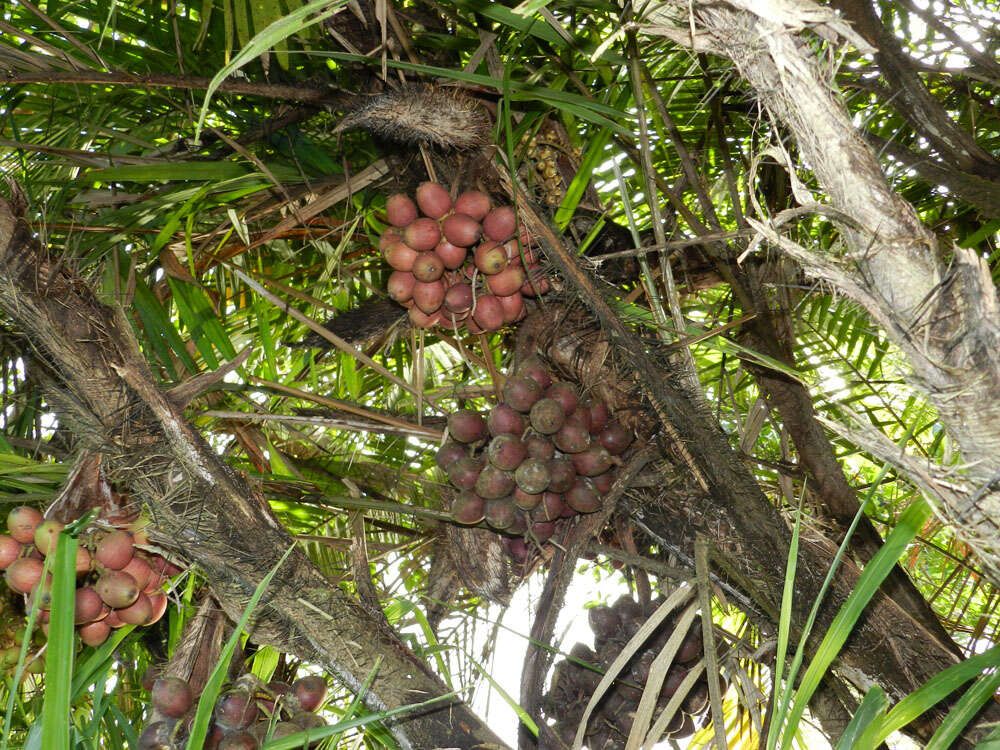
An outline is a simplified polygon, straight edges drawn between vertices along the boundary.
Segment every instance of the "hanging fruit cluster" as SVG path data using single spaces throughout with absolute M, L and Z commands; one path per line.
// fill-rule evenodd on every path
M 550 690 L 542 702 L 546 713 L 556 720 L 555 731 L 570 747 L 584 711 L 605 672 L 640 626 L 662 602 L 654 601 L 644 607 L 625 594 L 610 607 L 598 606 L 589 610 L 589 623 L 595 637 L 595 649 L 578 642 L 570 652 L 571 659 L 556 664 Z M 649 637 L 643 648 L 635 654 L 597 705 L 588 723 L 585 744 L 589 750 L 619 750 L 624 748 L 654 660 L 675 630 L 676 618 L 669 617 Z M 664 679 L 653 716 L 659 715 L 676 692 L 690 670 L 704 656 L 700 621 L 695 621 L 689 628 Z M 666 729 L 663 738 L 682 739 L 694 733 L 696 720 L 706 712 L 709 700 L 707 677 L 703 673 L 687 693 Z M 590 665 L 597 669 L 591 669 L 577 662 Z
M 460 194 L 454 202 L 446 189 L 436 182 L 424 182 L 418 188 L 414 200 L 403 194 L 392 195 L 387 200 L 386 213 L 390 226 L 381 236 L 379 246 L 382 255 L 394 270 L 388 281 L 388 295 L 398 303 L 407 307 L 413 324 L 424 329 L 436 326 L 454 330 L 463 324 L 472 333 L 497 330 L 522 318 L 525 314 L 524 296 L 535 296 L 549 290 L 549 281 L 541 271 L 537 254 L 531 248 L 531 236 L 517 222 L 514 210 L 508 206 L 494 206 L 486 194 L 473 190 Z
M 169 578 L 181 570 L 158 554 L 141 549 L 149 542 L 141 520 L 122 528 L 95 528 L 81 533 L 76 559 L 77 587 L 75 593 L 75 620 L 81 640 L 88 646 L 98 646 L 107 639 L 112 629 L 128 625 L 150 625 L 162 617 L 169 603 L 163 589 Z M 42 582 L 44 558 L 55 549 L 56 539 L 65 524 L 52 520 L 45 520 L 36 508 L 21 506 L 10 511 L 7 520 L 8 534 L 0 534 L 0 568 L 10 589 L 27 597 L 29 607 L 38 599 L 38 621 L 46 631 L 51 601 L 51 576 Z
M 251 675 L 245 675 L 222 691 L 216 702 L 203 746 L 204 750 L 255 750 L 271 739 L 277 739 L 328 725 L 326 721 L 315 713 L 323 702 L 327 691 L 326 681 L 317 675 L 300 678 L 291 685 L 277 681 L 264 684 Z M 148 684 L 144 677 L 144 686 L 150 689 L 155 721 L 142 730 L 137 746 L 139 750 L 168 750 L 185 747 L 196 711 L 198 699 L 187 682 L 175 677 L 162 677 Z
M 504 546 L 516 563 L 525 561 L 529 542 L 544 543 L 571 517 L 598 511 L 615 480 L 619 457 L 631 444 L 633 435 L 610 415 L 606 404 L 598 397 L 583 397 L 571 383 L 553 380 L 539 359 L 530 357 L 502 387 L 503 400 L 486 415 L 472 410 L 459 410 L 448 417 L 449 440 L 439 450 L 435 459 L 459 493 L 452 502 L 451 515 L 458 523 L 473 524 L 485 520 L 491 527 L 506 535 Z
M 44 653 L 39 650 L 45 643 L 45 639 L 41 631 L 36 631 L 33 637 L 26 631 L 24 615 L 14 605 L 13 598 L 0 594 L 0 675 L 4 674 L 9 675 L 15 670 L 20 654 L 22 644 L 27 637 L 30 641 L 25 660 L 24 669 L 26 674 L 40 673 L 44 671 Z

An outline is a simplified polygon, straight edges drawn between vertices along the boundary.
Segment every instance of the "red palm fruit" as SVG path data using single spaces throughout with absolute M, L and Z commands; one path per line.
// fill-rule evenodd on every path
M 152 624 L 158 621 L 165 613 L 169 602 L 165 593 L 161 592 L 157 592 L 151 593 L 145 592 L 150 601 L 152 609 L 151 616 L 146 624 Z
M 520 487 L 516 487 L 511 495 L 516 506 L 521 509 L 528 511 L 536 507 L 540 504 L 542 497 L 542 493 L 535 494 L 524 492 Z
M 115 530 L 106 534 L 96 547 L 96 558 L 101 565 L 110 570 L 120 570 L 125 567 L 134 555 L 133 537 L 129 532 L 122 530 Z
M 534 404 L 542 397 L 543 393 L 541 386 L 534 380 L 528 377 L 516 376 L 507 380 L 504 385 L 502 391 L 504 402 L 517 411 L 528 414 Z
M 94 621 L 102 613 L 103 607 L 103 603 L 95 590 L 87 585 L 76 590 L 74 594 L 74 622 L 78 625 L 88 623 Z
M 700 656 L 703 650 L 702 631 L 701 623 L 695 623 L 690 627 L 677 652 L 676 658 L 678 662 L 684 663 L 692 661 Z
M 631 433 L 615 420 L 611 420 L 598 436 L 599 443 L 612 455 L 618 455 L 624 452 L 632 442 L 632 437 Z
M 292 685 L 292 691 L 298 699 L 301 707 L 303 711 L 312 712 L 319 707 L 326 695 L 327 689 L 327 685 L 325 679 L 319 676 L 313 675 L 298 679 Z
M 470 333 L 476 335 L 487 332 L 486 330 L 477 324 L 475 320 L 471 317 L 467 317 L 464 322 L 466 327 Z
M 31 592 L 41 578 L 43 566 L 42 560 L 30 558 L 19 558 L 7 567 L 4 576 L 9 587 L 17 593 L 26 594 Z
M 527 278 L 520 290 L 523 295 L 529 297 L 535 297 L 548 292 L 551 288 L 551 283 L 546 273 L 539 267 L 533 267 L 529 266 L 527 269 Z
M 585 407 L 578 405 L 574 411 L 566 416 L 566 422 L 572 422 L 581 426 L 589 432 L 591 432 L 591 418 L 589 409 Z
M 215 720 L 226 729 L 242 729 L 251 725 L 257 717 L 258 711 L 254 700 L 248 691 L 240 689 L 234 689 L 224 694 L 217 700 L 215 710 Z
M 95 621 L 84 625 L 79 628 L 79 632 L 82 642 L 86 645 L 92 647 L 96 647 L 104 643 L 107 639 L 112 629 L 103 621 Z
M 536 381 L 543 390 L 547 389 L 552 384 L 552 380 L 542 360 L 536 355 L 529 355 L 519 366 L 517 372 L 518 376 L 528 377 Z
M 412 295 L 415 305 L 421 312 L 430 315 L 439 310 L 443 301 L 445 292 L 444 283 L 439 279 L 428 283 L 417 281 L 414 284 Z
M 0 534 L 0 570 L 6 570 L 19 556 L 21 549 L 21 545 L 11 536 L 4 534 Z
M 482 469 L 476 480 L 475 487 L 476 494 L 487 500 L 503 498 L 511 494 L 516 486 L 512 472 L 502 470 L 488 464 Z
M 438 223 L 432 218 L 421 217 L 415 220 L 404 229 L 404 242 L 410 247 L 418 251 L 430 251 L 441 241 L 441 235 Z
M 554 446 L 550 440 L 544 437 L 533 435 L 524 440 L 529 457 L 536 458 L 547 461 L 553 458 L 555 451 Z
M 524 432 L 526 425 L 523 416 L 506 404 L 501 403 L 491 410 L 487 419 L 487 426 L 491 435 L 496 436 L 505 434 L 519 436 Z
M 546 462 L 536 458 L 526 458 L 517 468 L 514 475 L 516 484 L 523 492 L 531 494 L 541 494 L 551 485 L 551 476 Z
M 403 227 L 409 224 L 417 218 L 418 214 L 416 205 L 408 196 L 401 194 L 395 194 L 388 198 L 386 204 L 386 215 L 389 223 L 395 227 Z
M 503 313 L 503 318 L 504 324 L 511 324 L 524 318 L 526 314 L 523 297 L 518 291 L 511 295 L 498 297 Z
M 454 209 L 456 213 L 462 213 L 471 217 L 477 221 L 481 221 L 489 214 L 491 207 L 490 198 L 481 192 L 475 190 L 472 190 L 461 193 L 457 198 L 454 204 Z
M 618 634 L 622 627 L 622 623 L 617 613 L 611 608 L 603 605 L 599 605 L 588 609 L 588 619 L 590 627 L 596 638 L 605 639 L 610 638 Z
M 625 627 L 634 629 L 637 624 L 643 619 L 642 606 L 627 594 L 623 594 L 614 602 L 613 607 L 620 618 Z
M 441 278 L 444 272 L 444 264 L 440 257 L 434 252 L 423 252 L 418 255 L 413 264 L 411 272 L 417 281 L 428 283 L 433 282 Z
M 147 625 L 151 620 L 153 608 L 149 596 L 144 593 L 140 592 L 137 598 L 130 606 L 118 609 L 118 616 L 124 623 L 135 625 Z
M 399 228 L 392 226 L 388 228 L 380 235 L 378 247 L 379 251 L 384 251 L 386 247 L 394 242 L 402 241 L 403 235 Z
M 585 450 L 590 444 L 590 436 L 588 431 L 578 424 L 571 423 L 567 423 L 554 435 L 553 441 L 557 448 L 564 453 L 577 453 Z
M 388 245 L 383 251 L 383 256 L 388 264 L 396 271 L 406 272 L 410 272 L 418 255 L 418 251 L 401 241 L 397 241 Z
M 532 522 L 530 532 L 537 542 L 541 543 L 546 541 L 552 536 L 555 531 L 555 523 L 551 521 Z
M 506 536 L 501 539 L 501 543 L 508 555 L 515 563 L 522 564 L 527 560 L 528 548 L 523 539 Z M 504 533 L 511 533 L 509 527 Z
M 224 735 L 218 745 L 217 750 L 258 750 L 259 746 L 257 739 L 247 732 L 239 732 L 232 734 Z
M 35 546 L 44 556 L 54 549 L 59 532 L 65 527 L 62 523 L 52 520 L 46 520 L 37 526 L 34 532 L 34 542 Z
M 581 405 L 589 411 L 590 417 L 590 429 L 593 434 L 599 434 L 606 426 L 610 417 L 608 408 L 605 402 L 599 396 L 587 396 L 582 400 Z
M 129 606 L 138 598 L 140 591 L 134 579 L 128 574 L 115 570 L 109 570 L 102 574 L 93 587 L 104 602 L 114 609 L 119 609 Z
M 709 691 L 707 682 L 704 676 L 693 685 L 682 703 L 682 708 L 686 713 L 694 715 L 702 713 L 707 707 L 709 703 Z
M 533 404 L 530 411 L 530 419 L 532 427 L 539 433 L 543 435 L 550 435 L 556 433 L 564 424 L 566 417 L 561 405 L 552 398 L 542 398 Z
M 110 628 L 115 629 L 123 627 L 126 625 L 118 616 L 116 610 L 111 609 L 107 615 L 102 621 L 106 623 Z
M 575 411 L 579 402 L 579 398 L 576 389 L 569 383 L 560 381 L 552 383 L 546 390 L 545 397 L 554 399 L 562 405 L 565 415 L 571 415 Z
M 572 488 L 565 494 L 564 499 L 567 506 L 580 513 L 593 513 L 601 507 L 601 499 L 599 494 L 593 484 L 588 478 L 582 477 L 578 477 Z
M 170 750 L 173 745 L 171 737 L 175 722 L 171 721 L 158 721 L 145 727 L 138 738 L 136 746 L 137 750 Z
M 82 546 L 78 546 L 76 554 L 76 566 L 75 568 L 77 575 L 85 574 L 91 570 L 93 566 L 93 558 L 89 550 Z
M 387 289 L 389 297 L 398 303 L 402 303 L 412 298 L 413 289 L 416 281 L 415 277 L 411 272 L 398 271 L 394 271 L 389 277 L 387 284 Z
M 531 512 L 532 519 L 537 522 L 554 521 L 560 517 L 564 507 L 564 500 L 562 495 L 551 491 L 543 492 L 542 500 L 540 504 L 535 508 Z
M 576 480 L 576 472 L 570 460 L 564 456 L 551 459 L 546 463 L 550 474 L 550 482 L 549 489 L 554 492 L 561 493 L 568 491 L 573 485 Z
M 537 252 L 526 244 L 518 244 L 516 239 L 504 243 L 504 247 L 511 265 L 523 266 L 525 265 L 529 267 L 537 265 L 539 260 Z
M 587 477 L 595 477 L 608 471 L 613 464 L 612 456 L 602 447 L 592 445 L 585 450 L 571 455 L 570 459 L 578 474 Z
M 443 302 L 445 309 L 457 316 L 462 316 L 467 315 L 472 308 L 474 300 L 473 290 L 470 284 L 463 283 L 457 283 L 447 289 Z
M 597 490 L 603 495 L 607 495 L 610 491 L 616 478 L 616 473 L 614 470 L 610 470 L 591 477 Z
M 563 508 L 559 518 L 568 519 L 572 518 L 579 513 L 566 503 L 565 494 L 563 496 Z
M 435 461 L 439 468 L 444 470 L 452 463 L 468 455 L 468 449 L 464 446 L 454 442 L 447 442 L 440 447 L 435 456 Z
M 11 537 L 23 544 L 33 544 L 35 529 L 44 521 L 40 512 L 34 508 L 27 506 L 19 506 L 10 511 L 7 518 L 7 526 Z
M 453 462 L 448 468 L 446 472 L 452 485 L 461 490 L 470 490 L 474 488 L 485 463 L 481 458 L 466 457 Z
M 419 328 L 430 328 L 440 323 L 442 318 L 440 311 L 435 311 L 428 315 L 423 312 L 414 306 L 408 309 L 408 315 L 413 325 Z
M 478 221 L 470 216 L 460 213 L 454 213 L 443 220 L 442 225 L 442 232 L 446 240 L 455 246 L 467 248 L 475 244 L 481 237 L 482 229 Z
M 486 286 L 493 294 L 499 297 L 509 296 L 518 293 L 524 281 L 525 277 L 524 271 L 518 266 L 508 266 L 500 272 L 486 278 Z
M 440 183 L 427 181 L 421 183 L 416 190 L 416 202 L 422 212 L 427 216 L 433 219 L 439 219 L 447 214 L 452 208 L 451 198 L 447 190 Z
M 144 690 L 148 692 L 152 690 L 154 682 L 162 676 L 163 668 L 163 664 L 159 663 L 153 663 L 148 666 L 141 677 L 140 683 Z
M 513 471 L 519 467 L 526 457 L 527 453 L 524 445 L 518 436 L 509 434 L 503 434 L 493 438 L 488 447 L 488 455 L 490 463 L 497 468 L 506 471 Z
M 499 530 L 510 530 L 515 521 L 516 515 L 516 510 L 514 505 L 506 498 L 490 499 L 486 501 L 484 509 L 484 517 L 487 523 L 492 527 Z
M 515 234 L 517 230 L 517 224 L 514 210 L 508 206 L 504 206 L 493 209 L 483 220 L 483 230 L 485 235 L 491 239 L 498 241 L 505 241 Z
M 443 240 L 435 246 L 434 251 L 440 258 L 445 267 L 450 270 L 454 270 L 460 268 L 464 262 L 468 254 L 467 248 L 454 245 L 446 240 Z
M 190 686 L 186 681 L 175 677 L 162 677 L 154 682 L 151 694 L 151 699 L 155 708 L 165 715 L 174 718 L 182 718 L 192 706 L 194 696 Z
M 492 331 L 500 329 L 503 325 L 503 310 L 498 298 L 491 295 L 482 295 L 477 300 L 475 309 L 472 316 L 476 323 L 485 331 Z
M 463 409 L 453 412 L 448 418 L 448 428 L 452 438 L 461 443 L 471 443 L 485 438 L 487 434 L 487 425 L 485 420 L 479 412 L 467 409 Z
M 471 491 L 467 490 L 462 492 L 452 501 L 451 512 L 452 517 L 456 522 L 464 524 L 476 524 L 483 520 L 484 516 L 484 500 Z
M 476 248 L 473 256 L 474 264 L 479 270 L 482 273 L 489 276 L 499 273 L 507 267 L 508 261 L 505 252 L 502 247 L 495 242 L 489 241 L 485 241 Z

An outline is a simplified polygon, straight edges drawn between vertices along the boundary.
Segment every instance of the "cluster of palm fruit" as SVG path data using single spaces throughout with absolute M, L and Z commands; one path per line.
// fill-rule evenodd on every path
M 473 333 L 497 330 L 522 318 L 525 313 L 523 296 L 535 296 L 548 290 L 550 284 L 540 269 L 537 254 L 531 249 L 530 236 L 517 222 L 514 210 L 508 206 L 494 206 L 486 194 L 473 190 L 462 193 L 453 201 L 447 190 L 437 182 L 424 182 L 416 189 L 415 201 L 402 193 L 389 196 L 386 205 L 386 215 L 391 226 L 380 235 L 379 250 L 393 270 L 387 284 L 389 297 L 408 308 L 413 325 L 424 328 L 436 326 L 454 330 L 463 324 Z
M 654 601 L 644 607 L 626 594 L 610 607 L 598 606 L 589 610 L 589 623 L 595 637 L 595 648 L 577 642 L 569 654 L 573 658 L 556 663 L 550 690 L 543 700 L 543 706 L 548 716 L 556 720 L 554 731 L 571 747 L 584 710 L 605 672 L 640 626 L 662 602 Z M 585 745 L 591 750 L 623 750 L 654 660 L 675 630 L 676 618 L 669 617 L 649 637 L 643 648 L 635 654 L 603 697 L 592 714 L 587 727 Z M 696 621 L 689 629 L 680 646 L 662 685 L 653 717 L 658 715 L 677 691 L 689 670 L 704 655 L 700 621 Z M 705 713 L 709 703 L 708 680 L 703 673 L 688 692 L 664 733 L 664 738 L 681 739 L 694 733 L 696 720 Z
M 241 677 L 222 691 L 217 699 L 203 746 L 204 750 L 256 750 L 267 741 L 289 736 L 310 729 L 326 726 L 327 722 L 315 713 L 324 701 L 327 690 L 326 680 L 318 676 L 303 677 L 290 684 L 274 681 L 265 684 L 250 674 Z M 144 685 L 151 693 L 154 721 L 143 730 L 138 741 L 138 750 L 170 750 L 186 745 L 196 711 L 198 699 L 187 682 L 177 677 L 155 677 L 155 671 L 144 676 Z
M 0 674 L 13 672 L 19 659 L 22 644 L 26 638 L 30 638 L 24 665 L 25 675 L 44 672 L 44 653 L 38 650 L 45 644 L 44 635 L 37 629 L 32 637 L 26 631 L 24 614 L 14 605 L 13 598 L 0 594 Z
M 597 396 L 582 397 L 576 387 L 567 382 L 554 380 L 539 359 L 531 356 L 502 387 L 503 400 L 486 415 L 472 410 L 458 410 L 448 417 L 449 440 L 437 451 L 436 462 L 459 492 L 451 504 L 451 515 L 458 523 L 473 524 L 483 521 L 506 536 L 503 544 L 516 563 L 525 561 L 530 541 L 541 545 L 557 532 L 559 524 L 572 517 L 597 511 L 615 481 L 618 458 L 632 443 L 632 434 L 610 415 L 607 405 Z
M 75 593 L 75 620 L 81 640 L 88 646 L 98 646 L 107 639 L 112 629 L 128 625 L 150 625 L 162 617 L 169 603 L 163 589 L 170 577 L 181 570 L 158 554 L 141 549 L 149 543 L 142 518 L 118 529 L 107 520 L 80 534 L 76 557 L 77 587 Z M 65 525 L 57 521 L 44 519 L 37 509 L 20 505 L 9 512 L 7 519 L 8 534 L 0 534 L 0 568 L 10 589 L 17 593 L 26 595 L 29 607 L 38 602 L 37 620 L 46 631 L 51 601 L 51 574 L 42 582 L 44 558 L 55 549 L 56 539 Z

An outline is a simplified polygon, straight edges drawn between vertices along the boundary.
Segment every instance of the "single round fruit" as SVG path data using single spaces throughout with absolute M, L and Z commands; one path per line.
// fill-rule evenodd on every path
M 612 455 L 618 455 L 624 452 L 632 442 L 632 434 L 622 426 L 619 422 L 612 420 L 607 425 L 599 434 L 598 439 L 601 445 Z
M 140 590 L 132 576 L 120 571 L 110 570 L 102 574 L 93 587 L 100 597 L 106 604 L 114 609 L 121 609 L 130 605 L 138 598 Z
M 543 493 L 542 501 L 536 508 L 531 511 L 532 519 L 537 522 L 554 521 L 560 517 L 565 506 L 563 496 L 557 493 L 548 491 Z
M 384 251 L 386 247 L 394 242 L 402 241 L 402 233 L 398 227 L 390 226 L 380 235 L 378 247 L 380 251 Z
M 567 423 L 554 435 L 553 441 L 557 448 L 564 453 L 578 453 L 587 449 L 590 444 L 590 435 L 588 431 L 579 424 L 571 423 Z
M 443 302 L 445 309 L 458 316 L 462 316 L 466 315 L 471 311 L 474 299 L 473 292 L 471 285 L 464 283 L 457 283 L 447 289 Z
M 158 621 L 164 615 L 169 602 L 165 593 L 161 592 L 156 592 L 150 593 L 144 592 L 150 599 L 152 609 L 152 613 L 147 624 L 152 624 Z
M 107 623 L 102 620 L 89 623 L 81 626 L 78 631 L 82 641 L 86 645 L 92 647 L 96 647 L 104 643 L 110 634 L 111 630 Z
M 526 316 L 526 312 L 522 295 L 518 292 L 512 295 L 498 297 L 500 302 L 503 314 L 503 321 L 505 325 L 512 324 L 522 319 Z
M 515 562 L 522 565 L 527 560 L 528 549 L 527 545 L 522 538 L 513 538 L 506 536 L 501 539 L 501 543 L 510 558 Z M 511 530 L 507 528 L 504 533 L 511 534 Z
M 605 448 L 598 446 L 590 446 L 585 450 L 571 455 L 570 458 L 578 474 L 588 477 L 594 477 L 608 471 L 613 464 L 612 457 Z
M 42 575 L 43 567 L 42 561 L 34 558 L 19 558 L 7 567 L 4 576 L 8 586 L 17 593 L 24 594 L 29 594 L 40 580 Z
M 388 245 L 383 251 L 383 256 L 388 264 L 396 271 L 407 272 L 411 271 L 414 262 L 418 255 L 418 251 L 401 241 L 397 241 Z
M 475 309 L 473 313 L 473 318 L 478 325 L 483 329 L 487 331 L 497 330 L 503 326 L 503 310 L 498 298 L 491 295 L 482 295 L 477 299 Z
M 400 271 L 394 271 L 389 277 L 387 284 L 387 291 L 390 298 L 400 304 L 408 300 L 412 299 L 413 290 L 416 279 L 412 273 Z
M 520 436 L 525 431 L 525 421 L 523 416 L 503 402 L 492 409 L 487 420 L 488 429 L 491 435 L 497 436 L 506 434 Z
M 530 419 L 532 427 L 539 433 L 543 435 L 550 435 L 560 431 L 565 421 L 565 413 L 560 403 L 548 397 L 537 400 L 532 406 L 530 412 Z
M 439 279 L 429 283 L 415 281 L 412 296 L 415 306 L 422 312 L 430 316 L 441 307 L 444 298 L 445 290 L 443 282 Z
M 555 533 L 555 523 L 552 521 L 533 522 L 530 527 L 530 533 L 538 543 L 542 543 L 548 540 Z
M 33 543 L 35 529 L 44 521 L 40 512 L 34 508 L 27 506 L 19 506 L 10 511 L 7 518 L 7 526 L 11 537 L 23 544 Z
M 476 524 L 483 520 L 484 516 L 484 500 L 471 491 L 467 490 L 460 493 L 452 502 L 451 513 L 453 519 L 457 522 L 463 524 Z
M 560 456 L 549 460 L 547 466 L 550 476 L 550 482 L 549 489 L 554 492 L 561 493 L 568 491 L 576 481 L 577 475 L 574 467 L 568 458 Z
M 433 219 L 439 219 L 447 214 L 452 208 L 451 198 L 447 190 L 439 183 L 427 181 L 421 183 L 416 190 L 416 202 L 422 212 L 427 216 Z
M 259 744 L 257 740 L 250 734 L 246 732 L 240 732 L 228 735 L 223 738 L 219 744 L 217 750 L 258 750 Z
M 462 443 L 471 443 L 485 438 L 487 434 L 487 424 L 479 412 L 467 409 L 463 409 L 452 413 L 448 418 L 448 430 L 453 439 Z
M 592 434 L 599 434 L 607 425 L 610 417 L 607 405 L 600 397 L 590 396 L 583 400 L 582 405 L 586 407 L 590 414 L 590 427 Z
M 413 264 L 411 272 L 417 281 L 427 283 L 433 282 L 441 278 L 444 272 L 444 264 L 441 258 L 434 252 L 423 252 L 419 253 Z
M 462 213 L 468 215 L 478 222 L 483 220 L 489 213 L 491 208 L 491 202 L 489 197 L 481 192 L 474 190 L 470 190 L 459 195 L 454 204 L 454 209 L 456 213 Z
M 615 470 L 610 470 L 603 473 L 590 477 L 598 491 L 602 496 L 608 494 L 611 490 L 617 477 Z
M 148 624 L 152 618 L 153 609 L 151 599 L 145 594 L 140 592 L 136 600 L 130 605 L 118 610 L 118 616 L 125 623 L 139 626 Z
M 448 467 L 447 472 L 449 479 L 453 486 L 461 490 L 470 490 L 475 487 L 479 476 L 483 468 L 483 461 L 481 458 L 465 457 L 454 462 Z
M 519 486 L 514 489 L 512 495 L 515 505 L 522 510 L 529 511 L 536 507 L 540 504 L 542 497 L 541 493 L 534 494 L 525 492 Z
M 505 250 L 495 242 L 487 241 L 480 244 L 474 252 L 474 263 L 480 272 L 488 276 L 500 273 L 508 266 L 508 261 Z
M 524 271 L 518 266 L 509 266 L 494 275 L 487 276 L 486 285 L 490 292 L 499 297 L 504 297 L 513 295 L 518 293 L 525 279 Z
M 516 486 L 512 472 L 502 470 L 488 464 L 482 470 L 476 480 L 475 487 L 476 494 L 487 500 L 503 498 L 511 494 Z
M 170 738 L 175 722 L 159 721 L 145 727 L 139 736 L 136 744 L 137 750 L 170 750 L 173 746 Z
M 642 606 L 627 594 L 624 594 L 612 605 L 622 622 L 627 627 L 637 625 L 643 618 Z
M 543 390 L 547 389 L 552 383 L 552 379 L 540 358 L 536 355 L 531 355 L 524 360 L 518 368 L 517 373 L 519 376 L 528 377 L 536 381 Z
M 439 324 L 442 320 L 442 315 L 441 311 L 435 311 L 430 314 L 426 314 L 413 305 L 408 311 L 408 316 L 414 326 L 421 328 L 430 328 Z M 412 304 L 412 300 L 409 304 Z
M 326 695 L 327 689 L 327 685 L 325 679 L 319 676 L 313 675 L 298 679 L 292 685 L 292 691 L 298 699 L 302 710 L 310 712 L 314 711 L 319 707 Z
M 551 441 L 547 438 L 537 435 L 533 435 L 524 440 L 529 457 L 536 458 L 547 461 L 553 458 L 555 454 L 555 448 Z
M 526 458 L 517 468 L 514 475 L 517 485 L 523 492 L 535 495 L 543 493 L 550 486 L 551 476 L 546 462 L 536 458 Z
M 446 240 L 443 240 L 435 246 L 434 251 L 441 259 L 445 267 L 450 270 L 454 270 L 460 268 L 464 262 L 468 254 L 467 248 L 454 245 Z
M 616 612 L 611 608 L 603 605 L 598 605 L 588 610 L 588 620 L 591 629 L 597 638 L 604 639 L 608 639 L 618 634 L 622 628 L 622 623 L 620 618 Z
M 142 558 L 138 556 L 133 556 L 132 560 L 121 570 L 134 578 L 139 589 L 142 590 L 151 584 L 155 575 L 156 575 L 150 565 Z
M 217 700 L 215 708 L 215 720 L 226 729 L 243 729 L 251 725 L 257 717 L 258 711 L 255 702 L 249 692 L 241 689 L 235 689 L 224 694 Z
M 442 221 L 442 232 L 446 240 L 455 246 L 467 248 L 475 244 L 481 237 L 482 229 L 479 223 L 473 217 L 460 213 L 454 213 Z
M 301 711 L 294 714 L 291 718 L 291 723 L 297 726 L 296 730 L 320 728 L 328 725 L 326 721 L 322 716 L 309 712 Z
M 458 460 L 467 456 L 468 452 L 467 448 L 455 442 L 447 442 L 436 452 L 435 461 L 439 468 L 446 470 L 451 464 Z
M 579 477 L 570 490 L 565 493 L 564 499 L 567 506 L 578 512 L 583 514 L 595 512 L 601 507 L 601 499 L 599 494 L 591 481 L 583 477 Z
M 0 570 L 5 570 L 18 558 L 21 548 L 20 544 L 13 537 L 6 534 L 0 534 Z
M 488 454 L 490 463 L 497 468 L 506 471 L 513 471 L 519 467 L 527 454 L 526 449 L 518 436 L 507 434 L 495 436 L 488 446 Z
M 126 566 L 132 558 L 134 553 L 133 537 L 129 532 L 122 530 L 116 530 L 107 534 L 98 544 L 96 548 L 96 558 L 101 565 L 110 570 L 120 570 Z
M 516 512 L 514 504 L 507 498 L 500 499 L 491 499 L 486 501 L 484 511 L 484 516 L 487 523 L 492 527 L 499 530 L 508 530 L 514 524 Z
M 562 407 L 566 415 L 571 415 L 576 410 L 579 400 L 576 389 L 571 384 L 564 382 L 553 382 L 546 390 L 545 397 L 556 400 Z
M 35 546 L 42 554 L 47 556 L 50 551 L 54 550 L 56 541 L 60 532 L 64 528 L 64 524 L 53 520 L 46 520 L 37 526 L 34 532 L 34 542 Z
M 703 639 L 701 623 L 695 623 L 690 627 L 677 652 L 676 661 L 683 663 L 692 661 L 700 656 L 703 650 Z
M 517 224 L 514 210 L 507 205 L 493 209 L 483 220 L 483 230 L 485 235 L 491 239 L 500 242 L 505 241 L 515 234 L 517 230 Z
M 103 603 L 97 593 L 92 587 L 85 586 L 76 590 L 74 594 L 74 622 L 78 625 L 88 623 L 93 621 L 102 613 L 103 607 Z
M 401 194 L 394 194 L 387 199 L 386 204 L 386 215 L 389 223 L 396 227 L 403 227 L 414 221 L 418 215 L 417 206 L 408 196 Z
M 517 411 L 528 414 L 532 407 L 542 396 L 542 387 L 532 378 L 521 376 L 517 376 L 506 380 L 502 390 L 504 402 Z
M 422 217 L 415 220 L 406 227 L 403 234 L 405 244 L 417 251 L 430 251 L 442 240 L 439 226 L 433 218 Z
M 181 718 L 191 708 L 194 698 L 190 685 L 185 681 L 175 677 L 164 677 L 154 681 L 151 697 L 153 704 L 160 712 L 172 718 Z
M 565 421 L 574 423 L 580 426 L 589 433 L 591 432 L 591 416 L 588 408 L 578 405 L 576 409 L 571 413 L 567 414 Z

